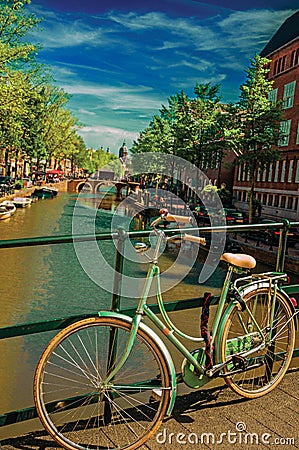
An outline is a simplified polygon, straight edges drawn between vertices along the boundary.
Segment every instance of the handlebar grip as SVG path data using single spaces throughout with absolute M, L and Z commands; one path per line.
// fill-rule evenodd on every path
M 206 245 L 206 241 L 205 238 L 197 236 L 195 236 L 188 234 L 184 234 L 183 239 L 190 242 L 194 242 L 202 245 Z
M 170 214 L 166 214 L 168 215 L 165 215 L 164 219 L 170 222 L 188 223 L 191 223 L 192 221 L 192 217 L 182 216 Z

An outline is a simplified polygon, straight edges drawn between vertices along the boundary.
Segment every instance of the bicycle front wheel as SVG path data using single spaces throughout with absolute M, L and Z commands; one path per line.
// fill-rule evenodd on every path
M 291 307 L 283 295 L 277 291 L 275 309 L 272 324 L 270 324 L 270 316 L 269 305 L 272 304 L 268 289 L 257 289 L 247 294 L 243 299 L 246 304 L 246 310 L 240 311 L 236 305 L 231 310 L 224 326 L 220 347 L 221 363 L 231 359 L 231 363 L 224 367 L 225 381 L 231 389 L 244 397 L 251 398 L 256 398 L 266 394 L 276 387 L 285 374 L 291 361 L 295 342 L 295 330 Z M 259 347 L 264 343 L 263 348 Z M 250 352 L 247 357 L 246 352 Z
M 105 379 L 124 354 L 131 327 L 130 323 L 118 318 L 98 317 L 83 320 L 70 325 L 53 338 L 43 353 L 37 366 L 34 383 L 34 397 L 38 414 L 46 430 L 60 445 L 68 449 L 134 449 L 140 446 L 158 429 L 165 414 L 170 400 L 170 378 L 168 368 L 163 355 L 156 342 L 142 330 L 138 330 L 132 351 L 123 366 L 110 382 L 106 383 Z

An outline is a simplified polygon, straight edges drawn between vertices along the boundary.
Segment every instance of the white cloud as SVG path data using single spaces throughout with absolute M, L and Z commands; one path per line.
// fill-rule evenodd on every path
M 80 114 L 92 116 L 96 116 L 96 113 L 92 111 L 84 109 L 79 109 L 79 111 L 78 111 Z
M 125 141 L 129 149 L 132 145 L 134 140 L 136 140 L 140 133 L 134 132 L 129 132 L 125 129 L 109 127 L 105 126 L 87 126 L 82 128 L 78 132 L 83 138 L 87 146 L 95 149 L 101 147 L 105 148 L 109 147 L 114 154 L 118 155 L 118 150 L 124 141 Z
M 224 35 L 224 39 L 228 48 L 229 44 L 233 50 L 237 48 L 244 52 L 252 52 L 262 50 L 262 46 L 267 43 L 272 36 L 287 18 L 292 15 L 295 11 L 290 9 L 284 10 L 272 10 L 268 9 L 260 10 L 253 9 L 246 11 L 240 11 L 234 12 L 219 22 L 219 27 Z
M 105 41 L 101 30 L 90 26 L 80 20 L 76 20 L 75 22 L 69 23 L 61 21 L 49 21 L 44 23 L 44 32 L 34 33 L 34 37 L 42 44 L 44 48 L 48 49 L 65 48 L 83 45 L 89 45 L 96 46 L 105 45 Z
M 153 111 L 158 109 L 162 103 L 162 99 L 156 97 L 153 94 L 152 88 L 143 86 L 136 86 L 132 87 L 128 86 L 121 87 L 111 86 L 104 86 L 93 84 L 73 83 L 75 84 L 65 84 L 61 86 L 65 89 L 65 91 L 73 95 L 80 95 L 93 97 L 97 97 L 105 107 L 114 110 L 121 110 L 123 109 L 132 111 L 141 110 Z

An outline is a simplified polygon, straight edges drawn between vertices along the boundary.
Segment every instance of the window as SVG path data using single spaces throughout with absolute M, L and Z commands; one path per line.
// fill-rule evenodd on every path
M 279 161 L 276 161 L 275 170 L 274 182 L 278 182 L 279 169 L 280 163 Z
M 273 103 L 276 103 L 277 102 L 278 88 L 274 89 L 268 93 L 268 100 Z
M 278 207 L 279 203 L 279 196 L 277 195 L 275 195 L 274 200 L 274 206 L 277 207 Z
M 238 169 L 238 173 L 237 180 L 240 181 L 241 181 L 241 165 L 239 165 Z
M 294 97 L 295 91 L 296 81 L 293 81 L 293 82 L 285 84 L 284 86 L 283 101 L 283 109 L 291 108 L 293 105 L 294 101 Z
M 274 62 L 274 74 L 277 74 L 285 70 L 286 64 L 286 55 L 285 55 Z
M 280 179 L 280 182 L 284 182 L 285 180 L 286 164 L 286 160 L 283 160 L 282 163 L 282 167 Z
M 281 208 L 285 208 L 286 204 L 286 196 L 282 196 L 281 198 L 281 202 L 280 206 Z
M 287 181 L 290 183 L 292 182 L 293 174 L 294 160 L 290 160 L 289 165 L 288 177 Z
M 298 49 L 294 50 L 291 55 L 291 67 L 292 67 L 298 64 L 299 62 L 299 47 Z
M 269 194 L 268 199 L 268 206 L 272 206 L 273 200 L 273 195 L 271 194 Z
M 265 168 L 262 173 L 262 181 L 265 182 L 266 181 L 266 177 L 267 171 Z
M 293 197 L 288 197 L 287 208 L 288 209 L 292 209 L 293 205 Z
M 272 181 L 273 171 L 273 163 L 270 163 L 269 167 L 268 178 L 268 182 L 271 182 Z
M 257 180 L 259 183 L 261 176 L 261 171 L 262 170 L 258 169 L 257 174 Z
M 280 122 L 280 127 L 279 140 L 278 145 L 281 146 L 287 146 L 289 141 L 290 131 L 291 124 L 291 120 L 288 120 Z
M 297 133 L 296 140 L 296 144 L 299 144 L 299 122 L 298 120 Z
M 295 178 L 295 183 L 299 183 L 299 160 L 297 160 L 297 166 Z
M 245 181 L 245 177 L 246 173 L 245 169 L 245 165 L 243 165 L 242 168 L 242 181 Z
M 263 204 L 266 205 L 267 203 L 267 194 L 263 194 L 262 199 Z

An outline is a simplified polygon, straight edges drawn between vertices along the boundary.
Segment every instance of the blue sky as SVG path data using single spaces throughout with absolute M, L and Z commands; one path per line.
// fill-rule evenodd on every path
M 262 49 L 286 18 L 298 10 L 298 0 L 241 0 L 214 0 L 207 2 L 180 0 L 122 0 L 32 0 L 30 9 L 43 19 L 40 29 L 33 38 L 44 46 L 39 54 L 39 60 L 51 66 L 55 82 L 72 96 L 68 106 L 83 125 L 80 132 L 89 148 L 109 147 L 116 155 L 123 141 L 130 147 L 140 132 L 147 127 L 153 115 L 158 113 L 162 104 L 167 104 L 167 99 L 182 89 L 191 97 L 196 83 L 220 83 L 222 98 L 225 102 L 238 100 L 240 84 L 244 81 L 244 72 L 254 54 Z

